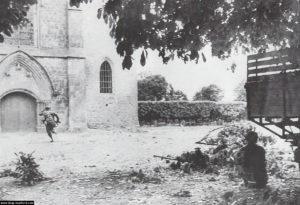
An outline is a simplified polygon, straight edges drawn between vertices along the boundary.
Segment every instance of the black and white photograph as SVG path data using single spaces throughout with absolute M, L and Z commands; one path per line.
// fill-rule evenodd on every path
M 300 0 L 0 0 L 0 205 L 226 205 L 300 205 Z

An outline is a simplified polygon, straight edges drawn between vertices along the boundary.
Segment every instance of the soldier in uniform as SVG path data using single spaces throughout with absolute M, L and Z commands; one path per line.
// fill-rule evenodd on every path
M 57 114 L 53 112 L 52 112 L 50 107 L 46 107 L 40 114 L 40 116 L 42 116 L 45 118 L 41 121 L 45 124 L 46 130 L 46 131 L 51 140 L 51 142 L 53 142 L 53 138 L 52 136 L 53 132 L 55 135 L 56 133 L 54 130 L 54 129 L 59 122 L 59 118 Z
M 265 151 L 263 147 L 257 145 L 258 136 L 256 132 L 252 131 L 251 131 L 249 132 L 248 132 L 245 138 L 247 142 L 247 145 L 241 148 L 237 154 L 236 161 L 237 159 L 237 165 L 239 173 L 243 179 L 246 186 L 250 186 L 250 182 L 255 188 L 263 188 L 267 184 L 268 178 L 266 168 L 266 166 Z

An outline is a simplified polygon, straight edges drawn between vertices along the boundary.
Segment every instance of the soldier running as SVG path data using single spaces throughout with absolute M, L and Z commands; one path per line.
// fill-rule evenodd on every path
M 266 186 L 268 179 L 266 168 L 266 166 L 265 151 L 263 147 L 257 145 L 258 136 L 256 132 L 252 131 L 248 132 L 245 138 L 247 142 L 247 145 L 240 149 L 240 150 L 237 154 L 237 163 L 241 177 L 242 177 L 246 186 L 250 185 L 249 182 L 254 182 L 253 187 L 254 188 L 262 188 Z
M 50 142 L 53 142 L 53 138 L 52 136 L 53 132 L 55 135 L 56 133 L 54 130 L 54 129 L 60 121 L 58 115 L 56 113 L 52 112 L 50 107 L 46 107 L 40 114 L 40 116 L 42 116 L 45 118 L 41 121 L 45 124 L 46 130 L 46 131 L 51 140 Z

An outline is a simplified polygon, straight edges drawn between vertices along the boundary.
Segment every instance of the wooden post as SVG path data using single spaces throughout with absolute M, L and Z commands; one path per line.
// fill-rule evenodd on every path
M 249 81 L 248 83 L 249 75 L 249 69 L 248 65 L 247 66 L 247 81 L 244 87 L 246 90 L 246 95 L 247 105 L 246 103 L 247 109 L 247 118 L 249 121 L 250 117 L 250 113 L 249 98 L 249 92 L 248 85 Z M 247 64 L 248 64 L 249 60 L 249 56 L 247 56 Z
M 285 138 L 285 131 L 286 115 L 286 68 L 285 63 L 282 59 L 282 57 L 280 52 L 279 50 L 278 55 L 279 56 L 281 63 L 282 61 L 283 70 L 282 75 L 283 73 L 282 84 L 282 88 L 283 104 L 283 115 L 282 134 L 283 138 Z

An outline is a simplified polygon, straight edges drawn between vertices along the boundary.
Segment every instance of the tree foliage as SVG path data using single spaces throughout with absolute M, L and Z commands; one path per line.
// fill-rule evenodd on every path
M 206 87 L 204 87 L 198 92 L 197 92 L 193 98 L 194 101 L 202 100 L 215 101 L 220 101 L 223 97 L 223 93 L 222 89 L 221 89 L 216 85 L 213 84 Z
M 279 48 L 292 47 L 298 47 L 300 43 L 300 33 L 299 0 L 183 0 L 107 0 L 103 8 L 99 8 L 97 16 L 104 19 L 105 23 L 110 27 L 110 34 L 115 40 L 117 47 L 117 53 L 123 57 L 123 68 L 129 69 L 132 65 L 132 56 L 134 51 L 138 49 L 142 49 L 140 60 L 141 65 L 145 65 L 148 53 L 148 49 L 158 51 L 159 55 L 164 63 L 177 57 L 185 62 L 194 60 L 198 62 L 200 58 L 204 61 L 206 61 L 205 53 L 198 53 L 207 45 L 211 46 L 212 55 L 223 59 L 230 56 L 236 48 L 242 48 L 247 52 L 254 50 L 262 52 L 268 49 L 271 45 Z M 35 4 L 38 0 L 1 0 L 0 11 L 0 42 L 3 42 L 3 34 L 10 36 L 13 31 L 13 27 L 19 26 L 26 20 L 26 16 L 30 5 Z M 77 7 L 83 2 L 87 3 L 93 0 L 70 0 L 70 4 Z
M 244 79 L 243 81 L 242 81 L 236 86 L 235 91 L 236 96 L 235 100 L 238 101 L 246 101 L 246 94 L 245 83 L 246 83 Z
M 108 24 L 111 30 L 110 34 L 115 40 L 118 54 L 123 57 L 123 67 L 129 69 L 132 65 L 132 55 L 135 50 L 142 49 L 140 61 L 143 66 L 146 62 L 147 54 L 147 50 L 157 50 L 164 64 L 176 56 L 185 62 L 192 60 L 197 62 L 201 58 L 206 61 L 205 53 L 199 53 L 206 45 L 210 45 L 212 49 L 212 55 L 223 59 L 230 56 L 236 48 L 243 48 L 244 51 L 248 52 L 252 50 L 263 52 L 271 45 L 280 48 L 294 46 L 298 46 L 300 41 L 299 6 L 298 0 L 183 0 L 109 0 L 105 3 L 104 8 L 99 8 L 98 17 L 103 17 L 104 21 Z M 77 6 L 82 2 L 88 2 L 88 0 L 71 0 L 71 4 Z
M 151 75 L 153 76 L 149 76 L 144 79 L 138 81 L 138 100 L 141 101 L 158 101 L 162 100 L 166 96 L 168 85 L 167 81 L 166 80 L 163 76 L 159 75 Z
M 186 94 L 184 93 L 180 90 L 175 90 L 171 84 L 169 84 L 165 98 L 166 101 L 183 101 L 188 100 Z
M 1 0 L 0 3 L 0 42 L 4 42 L 4 35 L 8 36 L 12 36 L 13 30 L 21 26 L 25 23 L 27 22 L 27 20 L 26 16 L 28 11 L 29 11 L 30 5 L 37 3 L 37 0 L 21 0 L 23 1 L 17 0 Z
M 141 101 L 159 101 L 163 100 L 168 101 L 180 101 L 187 100 L 187 96 L 181 91 L 179 90 L 175 90 L 172 85 L 167 82 L 165 78 L 161 75 L 150 75 L 138 81 L 138 100 Z

